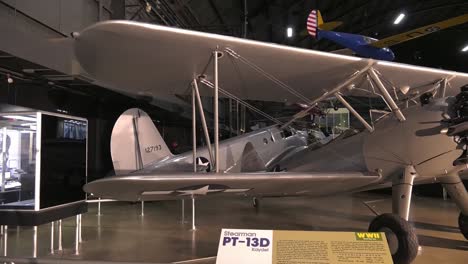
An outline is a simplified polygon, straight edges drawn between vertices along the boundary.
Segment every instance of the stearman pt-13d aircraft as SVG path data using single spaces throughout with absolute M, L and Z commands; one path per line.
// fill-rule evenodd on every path
M 441 30 L 468 22 L 468 14 L 463 15 L 415 29 L 379 40 L 363 35 L 331 31 L 335 28 L 341 25 L 341 22 L 336 21 L 324 23 L 321 14 L 319 10 L 312 10 L 307 19 L 307 32 L 313 37 L 319 39 L 327 39 L 347 48 L 347 49 L 334 51 L 336 52 L 349 55 L 353 53 L 362 57 L 389 61 L 393 61 L 395 57 L 394 52 L 388 47 L 398 44 L 436 32 Z
M 96 197 L 130 201 L 148 201 L 211 198 L 223 196 L 255 197 L 308 196 L 326 196 L 392 186 L 393 212 L 379 215 L 370 223 L 369 231 L 385 231 L 395 263 L 409 263 L 417 256 L 418 240 L 414 228 L 409 222 L 412 186 L 416 184 L 441 182 L 460 209 L 459 228 L 463 235 L 468 238 L 468 195 L 459 175 L 467 166 L 466 158 L 467 126 L 468 74 L 328 53 L 168 27 L 124 21 L 109 21 L 96 24 L 73 36 L 76 59 L 97 84 L 131 95 L 143 95 L 154 98 L 178 95 L 192 98 L 194 151 L 180 155 L 172 155 L 149 117 L 142 110 L 130 109 L 119 118 L 112 133 L 111 150 L 116 175 L 90 182 L 83 189 Z M 255 100 L 298 103 L 308 105 L 285 124 L 269 116 L 277 125 L 218 142 L 218 95 L 234 99 L 253 110 L 260 112 L 244 100 Z M 365 128 L 359 132 L 348 131 L 326 144 L 307 146 L 305 134 L 296 132 L 289 127 L 298 119 L 309 115 L 312 108 L 334 96 Z M 370 111 L 371 121 L 358 113 L 345 96 L 364 96 L 381 98 L 387 106 L 387 111 Z M 214 150 L 211 144 L 200 96 L 213 96 Z M 196 147 L 196 119 L 201 123 L 207 148 Z

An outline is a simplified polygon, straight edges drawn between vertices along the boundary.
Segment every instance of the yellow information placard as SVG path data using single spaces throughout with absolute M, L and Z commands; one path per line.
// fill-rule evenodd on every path
M 337 264 L 352 263 L 389 264 L 393 263 L 387 242 L 384 233 L 354 232 L 326 232 L 304 231 L 273 231 L 273 249 L 272 264 L 313 264 L 332 263 Z
M 350 263 L 363 264 L 393 264 L 389 248 L 384 233 L 366 232 L 338 232 L 316 231 L 240 230 L 242 229 L 223 229 L 221 235 L 218 249 L 217 264 L 251 263 L 264 264 L 346 264 Z

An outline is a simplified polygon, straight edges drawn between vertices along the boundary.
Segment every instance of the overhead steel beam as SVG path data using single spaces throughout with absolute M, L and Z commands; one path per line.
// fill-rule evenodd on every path
M 257 5 L 258 7 L 251 10 L 251 12 L 249 12 L 249 14 L 248 19 L 253 18 L 257 16 L 261 13 L 268 9 L 270 4 L 269 5 L 269 1 L 265 0 L 264 0 L 260 3 L 262 4 Z
M 248 9 L 247 0 L 243 0 L 243 38 L 247 38 L 248 24 Z
M 226 23 L 217 6 L 214 0 L 209 0 L 209 3 L 215 14 L 220 21 L 223 26 L 227 32 L 229 32 L 229 28 Z
M 139 15 L 141 11 L 142 11 L 144 7 L 143 6 L 139 6 L 141 7 L 136 11 L 135 12 L 129 19 L 130 20 L 136 19 L 134 18 L 138 15 Z

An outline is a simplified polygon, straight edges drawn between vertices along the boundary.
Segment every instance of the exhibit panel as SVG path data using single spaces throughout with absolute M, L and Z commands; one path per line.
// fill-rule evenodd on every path
M 85 195 L 81 188 L 86 183 L 87 145 L 87 122 L 81 119 L 49 115 L 42 115 L 41 140 L 40 195 L 40 209 L 46 208 L 78 201 L 85 199 Z

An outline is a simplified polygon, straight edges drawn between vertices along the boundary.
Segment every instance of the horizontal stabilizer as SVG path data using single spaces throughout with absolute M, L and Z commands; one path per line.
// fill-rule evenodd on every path
M 85 185 L 84 190 L 88 193 L 92 193 L 95 197 L 115 199 L 124 201 L 155 200 L 168 200 L 189 199 L 196 196 L 197 198 L 213 196 L 212 197 L 231 195 L 270 196 L 325 196 L 340 192 L 348 192 L 380 182 L 381 176 L 374 173 L 352 172 L 331 172 L 281 173 L 264 172 L 260 173 L 241 173 L 205 174 L 183 173 L 144 175 L 114 176 L 94 181 Z
M 319 24 L 319 29 L 322 30 L 330 31 L 335 29 L 343 24 L 343 22 L 339 21 L 331 21 L 333 22 L 322 23 L 324 24 Z

